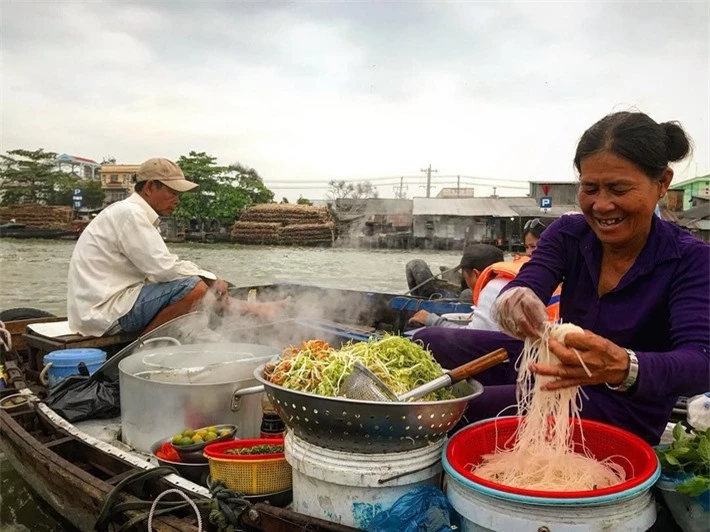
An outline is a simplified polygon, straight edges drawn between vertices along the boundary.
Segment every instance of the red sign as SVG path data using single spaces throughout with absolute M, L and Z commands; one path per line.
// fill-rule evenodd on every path
M 551 188 L 551 186 L 549 185 L 542 185 L 542 190 L 545 196 L 549 195 L 549 191 Z

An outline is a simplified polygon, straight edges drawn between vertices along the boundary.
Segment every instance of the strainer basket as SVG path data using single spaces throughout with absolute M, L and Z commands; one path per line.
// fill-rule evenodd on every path
M 456 398 L 451 400 L 392 403 L 386 402 L 353 400 L 340 397 L 327 397 L 293 390 L 270 383 L 263 376 L 264 365 L 260 365 L 254 372 L 255 378 L 262 384 L 271 403 L 288 428 L 298 437 L 317 446 L 338 451 L 369 454 L 407 451 L 424 447 L 445 437 L 448 431 L 454 427 L 462 417 L 469 401 L 479 396 L 483 391 L 483 386 L 472 378 L 458 383 L 452 388 Z

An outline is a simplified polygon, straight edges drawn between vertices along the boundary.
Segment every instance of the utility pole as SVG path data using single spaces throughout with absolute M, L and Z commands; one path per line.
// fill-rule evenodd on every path
M 404 178 L 403 175 L 400 179 L 400 184 L 398 187 L 396 186 L 393 187 L 395 191 L 395 198 L 400 199 L 405 199 L 406 197 L 405 191 L 407 187 L 406 188 L 403 184 L 403 180 Z
M 432 170 L 431 165 L 430 163 L 427 169 L 422 169 L 419 171 L 423 172 L 427 172 L 426 198 L 430 198 L 431 182 L 431 173 L 434 172 L 438 173 L 437 169 Z

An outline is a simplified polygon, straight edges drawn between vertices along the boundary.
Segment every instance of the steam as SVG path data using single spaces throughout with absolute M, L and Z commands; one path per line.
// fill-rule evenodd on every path
M 264 303 L 286 300 L 283 308 L 270 319 L 238 311 L 238 305 L 227 306 L 209 290 L 196 310 L 155 329 L 143 337 L 145 345 L 138 347 L 134 352 L 160 347 L 176 343 L 173 339 L 183 345 L 190 344 L 234 343 L 268 346 L 280 351 L 291 345 L 300 345 L 304 340 L 321 339 L 338 348 L 344 341 L 337 333 L 346 331 L 368 334 L 381 327 L 381 322 L 390 322 L 386 317 L 391 310 L 376 294 L 342 290 L 332 290 L 294 285 L 268 287 L 256 300 Z M 195 366 L 200 364 L 196 359 Z

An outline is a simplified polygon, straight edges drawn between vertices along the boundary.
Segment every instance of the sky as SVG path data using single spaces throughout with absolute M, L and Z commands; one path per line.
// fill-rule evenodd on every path
M 193 149 L 214 155 L 222 165 L 237 162 L 256 169 L 278 198 L 325 198 L 328 180 L 373 181 L 382 197 L 393 197 L 400 182 L 407 197 L 425 196 L 426 168 L 432 165 L 432 196 L 443 186 L 474 187 L 477 197 L 490 195 L 494 184 L 499 195 L 526 195 L 528 180 L 570 181 L 576 178 L 572 164 L 576 143 L 584 130 L 608 113 L 621 110 L 642 110 L 658 121 L 679 120 L 695 142 L 694 157 L 676 166 L 676 182 L 710 172 L 710 2 L 571 1 L 567 2 L 251 2 L 223 1 L 85 2 L 1 0 L 0 25 L 0 150 L 41 148 L 100 160 L 110 154 L 120 163 L 137 164 L 155 155 L 175 159 Z

